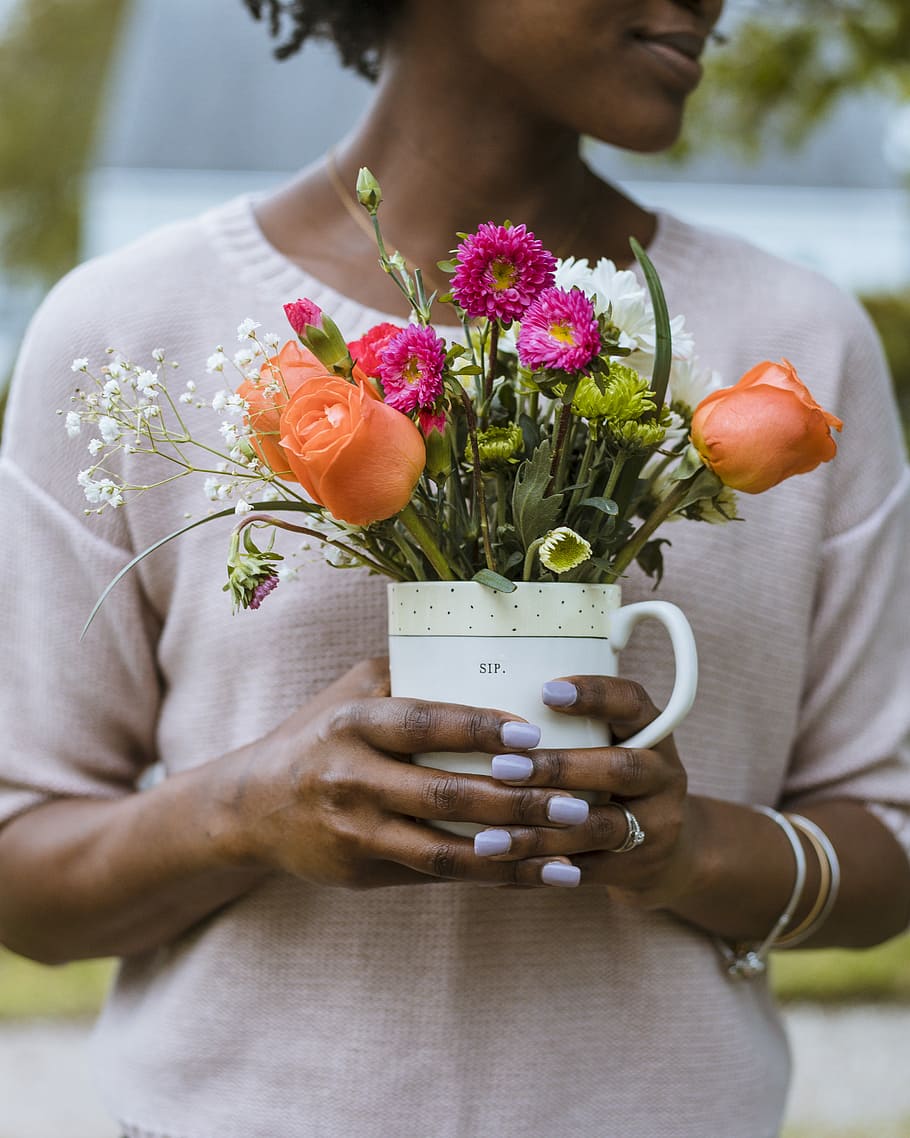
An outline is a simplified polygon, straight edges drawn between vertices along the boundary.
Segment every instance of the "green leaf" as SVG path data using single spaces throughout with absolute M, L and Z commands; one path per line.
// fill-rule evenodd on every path
M 517 586 L 514 582 L 487 568 L 483 568 L 474 575 L 472 580 L 500 592 L 509 593 L 515 591 Z
M 605 514 L 612 516 L 617 516 L 619 512 L 619 507 L 615 501 L 602 497 L 590 497 L 581 501 L 578 506 L 582 507 L 587 506 L 598 510 Z
M 676 513 L 682 512 L 688 506 L 700 500 L 713 498 L 719 494 L 724 486 L 721 480 L 711 471 L 706 468 L 695 476 L 687 493 L 676 509 Z
M 544 441 L 536 448 L 531 459 L 524 462 L 518 467 L 512 497 L 513 518 L 525 549 L 556 526 L 560 510 L 562 494 L 545 495 L 550 479 L 550 442 Z
M 665 398 L 672 360 L 672 343 L 668 311 L 665 297 L 658 273 L 650 259 L 638 241 L 634 237 L 629 239 L 631 248 L 642 269 L 651 298 L 655 316 L 656 336 L 656 349 L 651 381 L 651 387 L 655 394 L 655 417 L 659 414 Z
M 519 425 L 521 428 L 525 446 L 525 452 L 532 455 L 541 440 L 540 427 L 536 420 L 527 414 L 522 412 L 519 417 Z
M 654 589 L 658 587 L 663 576 L 664 568 L 662 545 L 672 545 L 667 538 L 655 538 L 644 545 L 636 557 L 637 562 L 646 575 L 654 579 Z
M 679 464 L 674 470 L 672 476 L 672 481 L 684 481 L 705 468 L 703 461 L 694 446 L 689 445 L 686 449 Z
M 524 557 L 521 551 L 516 550 L 508 557 L 503 568 L 507 571 L 520 565 L 524 562 Z
M 234 507 L 230 508 L 191 522 L 155 542 L 137 555 L 124 566 L 107 585 L 96 602 L 80 634 L 80 640 L 84 638 L 90 626 L 105 600 L 113 589 L 123 577 L 148 556 L 172 540 L 193 529 L 208 522 L 235 514 Z

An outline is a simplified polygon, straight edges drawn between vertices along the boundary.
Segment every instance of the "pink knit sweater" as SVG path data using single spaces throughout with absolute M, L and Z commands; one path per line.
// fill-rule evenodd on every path
M 730 981 L 708 936 L 666 914 L 631 911 L 592 888 L 505 892 L 462 885 L 349 892 L 276 876 L 163 949 L 125 960 L 95 1035 L 96 1069 L 109 1108 L 130 1138 L 468 1138 L 580 1138 L 631 1133 L 641 1138 L 769 1138 L 778 1132 L 788 1080 L 787 1045 L 766 984 Z M 107 344 L 140 362 L 160 345 L 204 388 L 206 357 L 248 314 L 279 330 L 283 301 L 310 295 L 352 338 L 381 318 L 309 277 L 265 243 L 245 198 L 76 270 L 51 293 L 25 339 L 6 426 L 0 475 L 6 674 L 0 695 L 0 819 L 55 795 L 130 795 L 141 770 L 156 760 L 176 772 L 260 737 L 355 660 L 385 650 L 384 581 L 303 558 L 300 581 L 282 586 L 259 611 L 233 617 L 221 589 L 226 528 L 213 524 L 160 551 L 115 590 L 83 644 L 78 631 L 102 587 L 131 554 L 206 507 L 190 481 L 100 518 L 86 517 L 75 473 L 88 464 L 84 438 L 67 440 L 54 411 L 67 408 L 74 356 L 98 358 Z M 857 305 L 822 280 L 745 245 L 662 216 L 653 252 L 674 311 L 685 312 L 703 360 L 731 383 L 758 359 L 789 356 L 821 402 L 846 420 L 837 460 L 740 505 L 746 522 L 725 527 L 674 523 L 661 595 L 686 610 L 698 640 L 702 675 L 698 702 L 676 737 L 694 792 L 742 802 L 788 803 L 840 795 L 896 806 L 888 818 L 899 828 L 910 805 L 910 766 L 901 746 L 910 724 L 910 487 L 887 377 L 877 343 Z M 671 682 L 662 633 L 643 628 L 622 658 L 623 669 L 664 700 Z M 650 595 L 650 584 L 633 573 L 624 584 L 625 601 Z

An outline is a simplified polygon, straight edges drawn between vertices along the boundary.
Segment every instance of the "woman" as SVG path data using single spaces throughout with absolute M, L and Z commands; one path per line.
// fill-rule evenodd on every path
M 580 133 L 644 152 L 672 143 L 721 3 L 706 0 L 550 0 L 312 4 L 289 6 L 298 39 L 328 28 L 351 63 L 382 59 L 375 97 L 362 124 L 328 157 L 271 198 L 237 201 L 76 271 L 51 295 L 25 341 L 11 406 L 2 469 L 8 557 L 28 549 L 28 575 L 7 615 L 7 642 L 23 647 L 4 697 L 7 746 L 0 763 L 0 936 L 12 949 L 46 962 L 109 954 L 125 958 L 95 1039 L 103 1092 L 126 1134 L 143 1138 L 270 1135 L 598 1135 L 752 1138 L 778 1133 L 787 1083 L 786 1043 L 764 979 L 731 976 L 726 959 L 775 930 L 817 929 L 805 944 L 872 945 L 904 929 L 910 915 L 910 775 L 906 755 L 908 481 L 881 353 L 858 308 L 821 280 L 736 242 L 648 212 L 590 173 L 577 157 Z M 698 705 L 676 736 L 652 750 L 535 751 L 535 728 L 500 711 L 387 699 L 384 647 L 384 583 L 314 562 L 254 616 L 231 619 L 211 578 L 223 537 L 210 526 L 152 558 L 114 592 L 82 647 L 77 630 L 101 587 L 125 561 L 197 505 L 182 484 L 135 510 L 86 520 L 75 479 L 84 443 L 61 448 L 50 417 L 73 382 L 66 363 L 110 343 L 139 360 L 165 340 L 169 355 L 195 367 L 240 319 L 309 295 L 353 338 L 385 316 L 405 316 L 347 197 L 359 165 L 371 166 L 384 186 L 383 231 L 411 262 L 432 266 L 460 231 L 488 219 L 522 219 L 556 253 L 627 261 L 630 234 L 650 247 L 675 311 L 685 311 L 704 360 L 731 382 L 756 359 L 790 355 L 821 402 L 847 421 L 840 454 L 830 466 L 742 504 L 742 527 L 677 527 L 661 595 L 682 605 L 697 633 L 704 674 Z M 661 644 L 644 639 L 622 656 L 626 678 L 554 677 L 543 698 L 568 713 L 602 715 L 620 741 L 652 718 L 669 681 Z M 408 753 L 439 749 L 489 752 L 493 777 L 448 778 L 401 761 Z M 426 825 L 446 816 L 475 820 L 494 833 L 474 845 Z M 137 775 L 159 757 L 169 777 L 137 795 Z M 760 805 L 795 811 L 808 820 L 798 833 Z M 643 845 L 618 854 L 633 832 L 627 809 L 647 834 Z M 841 873 L 835 905 L 818 920 L 832 889 L 833 846 Z M 602 792 L 590 811 L 572 795 L 580 787 Z M 650 586 L 631 573 L 623 597 L 642 596 Z M 802 856 L 806 880 L 794 890 L 794 862 Z

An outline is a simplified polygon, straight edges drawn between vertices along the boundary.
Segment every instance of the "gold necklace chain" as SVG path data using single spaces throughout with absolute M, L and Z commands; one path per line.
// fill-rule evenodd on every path
M 330 184 L 340 202 L 359 229 L 374 242 L 375 234 L 372 225 L 363 209 L 347 189 L 338 167 L 336 151 L 333 147 L 326 155 L 326 169 Z M 592 202 L 592 195 L 586 193 L 583 208 L 579 210 L 577 215 L 569 229 L 560 241 L 555 253 L 557 257 L 564 258 L 570 255 L 570 249 L 581 233 L 590 218 Z M 435 276 L 435 285 L 442 295 L 449 291 L 449 282 L 447 277 L 443 288 L 441 278 Z M 424 275 L 434 282 L 434 271 L 423 270 Z M 409 258 L 405 257 L 406 265 L 413 271 L 414 266 Z

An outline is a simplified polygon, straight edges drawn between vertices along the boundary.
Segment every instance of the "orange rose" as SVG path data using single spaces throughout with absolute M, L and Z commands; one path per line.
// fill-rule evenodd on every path
M 394 516 L 407 504 L 426 463 L 425 446 L 420 431 L 409 418 L 381 401 L 371 385 L 331 376 L 307 379 L 299 386 L 281 413 L 281 443 L 294 475 L 314 501 L 326 507 L 335 518 L 358 526 Z
M 830 428 L 843 429 L 842 421 L 822 408 L 814 399 L 787 359 L 779 363 L 763 362 L 751 369 L 734 386 L 712 392 L 697 407 L 692 420 L 691 440 L 705 464 L 729 487 L 749 493 L 759 493 L 794 475 L 808 472 L 833 458 L 837 449 Z
M 270 358 L 260 370 L 259 382 L 245 379 L 237 389 L 237 393 L 245 399 L 249 407 L 248 422 L 253 431 L 250 442 L 259 459 L 267 465 L 276 476 L 287 481 L 297 481 L 290 467 L 290 463 L 279 442 L 280 430 L 280 413 L 290 397 L 306 379 L 326 376 L 326 368 L 311 352 L 295 341 L 288 341 L 276 356 Z

